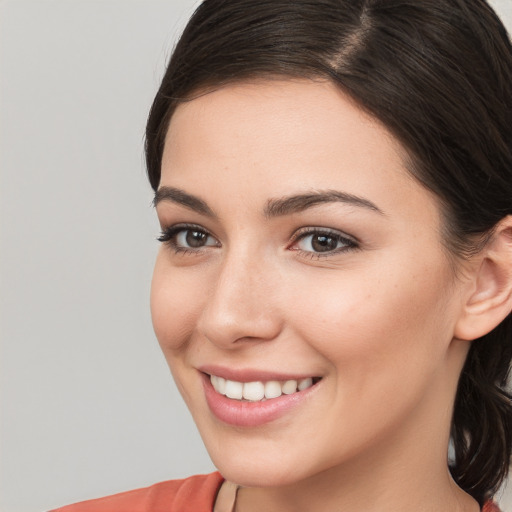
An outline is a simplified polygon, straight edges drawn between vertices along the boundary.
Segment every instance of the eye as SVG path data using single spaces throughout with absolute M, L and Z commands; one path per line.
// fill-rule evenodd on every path
M 357 248 L 358 244 L 355 240 L 337 231 L 329 229 L 309 228 L 304 228 L 295 235 L 293 244 L 291 249 L 318 256 L 325 255 L 325 256 Z
M 197 251 L 206 247 L 219 247 L 220 243 L 207 231 L 202 227 L 194 225 L 184 225 L 182 224 L 163 229 L 161 234 L 158 238 L 159 241 L 169 244 L 176 252 L 185 251 Z
M 215 242 L 213 238 L 205 232 L 197 230 L 188 229 L 178 232 L 175 236 L 175 241 L 176 245 L 180 247 L 193 248 L 198 248 L 209 245 L 215 245 Z

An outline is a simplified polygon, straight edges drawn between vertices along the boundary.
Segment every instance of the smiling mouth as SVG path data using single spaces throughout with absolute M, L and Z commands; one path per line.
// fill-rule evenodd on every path
M 265 381 L 241 382 L 230 380 L 214 375 L 209 376 L 213 388 L 219 394 L 231 399 L 240 401 L 259 402 L 277 398 L 283 395 L 292 395 L 310 388 L 320 381 L 321 377 L 309 377 L 298 380 L 293 380 L 279 381 L 275 380 Z

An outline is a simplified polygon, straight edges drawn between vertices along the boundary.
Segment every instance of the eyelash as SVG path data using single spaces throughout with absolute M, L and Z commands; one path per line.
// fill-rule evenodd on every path
M 327 228 L 311 227 L 305 227 L 297 231 L 292 238 L 292 242 L 289 247 L 290 249 L 299 242 L 304 240 L 309 236 L 325 237 L 333 240 L 337 243 L 343 243 L 342 247 L 324 252 L 307 251 L 299 248 L 293 250 L 297 251 L 301 256 L 311 259 L 317 259 L 327 258 L 331 256 L 336 255 L 353 250 L 359 249 L 360 246 L 358 241 L 354 238 L 346 235 L 336 230 Z
M 352 250 L 359 249 L 359 242 L 355 239 L 333 229 L 314 227 L 305 227 L 297 231 L 292 237 L 291 242 L 287 249 L 296 251 L 301 257 L 312 259 L 320 259 Z M 161 235 L 157 239 L 157 240 L 170 246 L 176 253 L 200 255 L 204 249 L 210 247 L 219 247 L 220 243 L 217 245 L 206 245 L 198 248 L 184 247 L 178 244 L 177 237 L 179 234 L 191 231 L 203 234 L 209 238 L 216 238 L 199 225 L 191 224 L 179 224 L 162 229 Z M 342 247 L 324 252 L 309 251 L 297 248 L 293 250 L 293 246 L 306 239 L 309 236 L 326 237 L 338 243 L 343 243 Z
M 183 247 L 178 244 L 176 239 L 179 234 L 183 232 L 192 231 L 204 234 L 208 237 L 215 238 L 209 232 L 199 225 L 191 224 L 178 224 L 167 228 L 163 228 L 161 233 L 157 240 L 171 247 L 176 253 L 185 254 L 200 254 L 205 247 L 212 247 L 210 246 L 206 246 L 198 248 Z

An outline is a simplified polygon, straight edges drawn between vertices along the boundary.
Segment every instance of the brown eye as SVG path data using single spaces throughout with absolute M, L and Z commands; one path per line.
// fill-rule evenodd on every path
M 192 248 L 197 248 L 202 247 L 207 244 L 208 239 L 208 235 L 203 232 L 195 230 L 187 230 L 182 232 L 185 236 L 184 235 L 185 241 L 185 245 Z M 180 238 L 180 235 L 177 236 Z
M 173 245 L 178 249 L 200 249 L 209 246 L 217 246 L 219 245 L 216 239 L 206 232 L 196 228 L 183 228 L 176 232 L 172 238 L 174 239 Z
M 160 241 L 169 245 L 178 252 L 183 251 L 190 251 L 199 250 L 206 247 L 221 247 L 219 241 L 206 231 L 197 226 L 176 225 L 163 229 L 162 234 L 158 239 Z
M 321 235 L 313 235 L 310 242 L 312 249 L 316 252 L 326 252 L 334 250 L 338 247 L 338 240 L 337 240 L 331 236 Z
M 294 248 L 305 253 L 318 254 L 325 254 L 334 253 L 358 247 L 358 243 L 353 240 L 336 231 L 314 230 L 310 229 L 298 237 L 294 245 Z

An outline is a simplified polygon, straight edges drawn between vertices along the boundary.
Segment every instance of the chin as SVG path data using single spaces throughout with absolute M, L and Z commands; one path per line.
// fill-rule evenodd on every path
M 244 460 L 228 461 L 223 460 L 218 463 L 214 459 L 214 463 L 224 478 L 229 481 L 244 487 L 279 487 L 293 484 L 303 479 L 305 475 L 299 475 L 291 472 L 289 468 L 285 468 L 278 464 L 262 464 L 248 463 Z
M 217 439 L 212 443 L 206 443 L 206 447 L 215 466 L 225 479 L 244 487 L 282 487 L 292 485 L 304 480 L 325 469 L 323 465 L 312 464 L 304 454 L 293 453 L 293 446 L 277 447 L 270 444 L 266 446 L 256 442 L 248 448 L 239 442 L 221 442 Z M 328 467 L 330 461 L 326 461 Z

